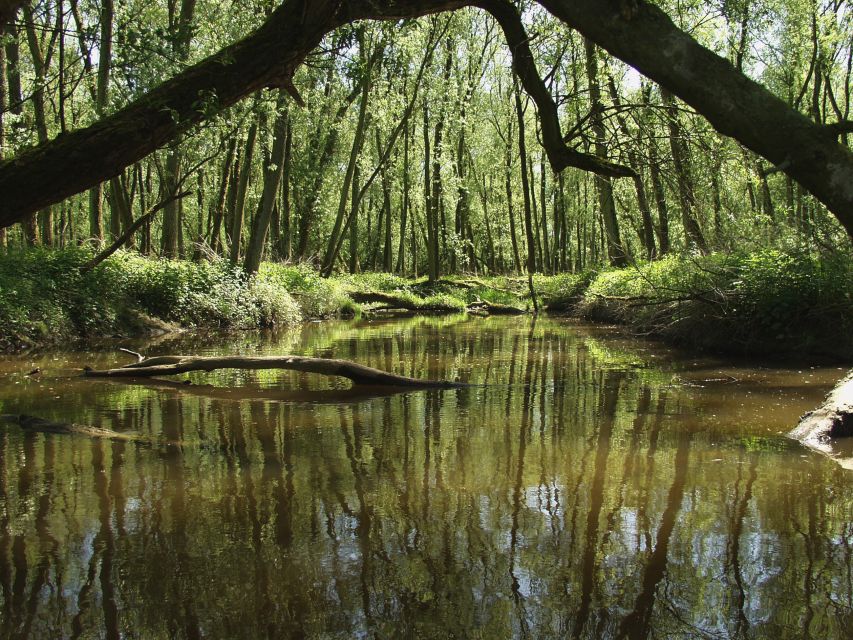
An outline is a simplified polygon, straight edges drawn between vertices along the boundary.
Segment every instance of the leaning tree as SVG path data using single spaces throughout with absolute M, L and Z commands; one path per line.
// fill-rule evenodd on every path
M 575 167 L 611 176 L 631 175 L 630 169 L 572 149 L 563 141 L 554 101 L 537 70 L 517 8 L 510 0 L 286 0 L 250 35 L 180 73 L 118 111 L 85 128 L 65 134 L 0 162 L 0 228 L 6 227 L 51 204 L 101 183 L 164 145 L 194 125 L 262 88 L 284 88 L 301 104 L 293 79 L 295 71 L 326 34 L 345 24 L 364 19 L 397 20 L 476 6 L 493 15 L 501 26 L 511 50 L 514 68 L 524 87 L 537 106 L 545 149 L 554 171 Z M 647 0 L 536 0 L 551 14 L 682 99 L 707 119 L 720 133 L 731 136 L 803 185 L 831 211 L 853 238 L 853 153 L 838 141 L 839 135 L 853 130 L 853 123 L 815 124 L 677 27 L 662 10 Z M 0 21 L 8 21 L 24 1 L 0 0 Z

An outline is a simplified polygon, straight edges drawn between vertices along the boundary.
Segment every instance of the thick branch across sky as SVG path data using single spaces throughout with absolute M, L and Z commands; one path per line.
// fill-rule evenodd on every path
M 94 186 L 168 143 L 186 129 L 264 87 L 288 86 L 296 69 L 327 33 L 344 24 L 361 19 L 390 19 L 419 16 L 471 6 L 488 6 L 499 14 L 500 5 L 487 0 L 286 0 L 259 29 L 241 41 L 186 70 L 123 109 L 89 127 L 56 138 L 0 164 L 0 227 L 11 225 L 39 209 Z M 825 128 L 815 124 L 676 27 L 664 12 L 644 0 L 537 0 L 554 16 L 681 98 L 709 120 L 722 133 L 732 137 L 787 172 L 827 206 L 853 237 L 853 154 Z M 516 59 L 516 68 L 539 109 L 544 131 L 555 124 L 547 99 L 530 73 L 532 60 Z M 579 165 L 564 155 L 573 150 L 552 146 L 546 150 L 555 169 Z M 510 22 L 504 19 L 501 26 L 511 36 Z

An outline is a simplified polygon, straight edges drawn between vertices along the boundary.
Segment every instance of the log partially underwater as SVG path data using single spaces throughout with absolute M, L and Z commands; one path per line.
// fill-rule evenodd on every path
M 841 380 L 825 399 L 822 405 L 816 409 L 803 415 L 796 427 L 787 436 L 799 441 L 809 448 L 829 456 L 836 460 L 845 468 L 853 469 L 853 458 L 848 451 L 851 447 L 845 445 L 842 451 L 838 441 L 853 443 L 853 440 L 843 440 L 853 438 L 853 370 L 845 378 Z
M 25 431 L 45 433 L 76 435 L 83 435 L 88 437 L 101 438 L 119 441 L 138 441 L 142 442 L 145 440 L 138 436 L 130 434 L 124 434 L 108 429 L 99 427 L 69 423 L 52 422 L 41 418 L 23 414 L 5 414 L 0 416 L 0 422 L 17 425 Z
M 197 371 L 211 371 L 219 369 L 272 369 L 289 370 L 348 378 L 356 385 L 374 385 L 416 388 L 450 388 L 464 386 L 464 383 L 448 381 L 419 379 L 395 374 L 345 360 L 286 355 L 282 356 L 161 356 L 153 357 L 115 369 L 97 370 L 86 368 L 83 375 L 89 377 L 121 378 L 132 377 L 148 377 L 164 375 L 172 375 Z
M 374 309 L 374 311 L 393 311 L 402 310 L 414 313 L 435 314 L 449 314 L 465 312 L 486 315 L 525 315 L 525 310 L 508 305 L 479 300 L 473 302 L 462 308 L 456 305 L 439 302 L 424 302 L 405 295 L 373 291 L 353 291 L 348 294 L 355 303 L 380 304 L 384 306 Z

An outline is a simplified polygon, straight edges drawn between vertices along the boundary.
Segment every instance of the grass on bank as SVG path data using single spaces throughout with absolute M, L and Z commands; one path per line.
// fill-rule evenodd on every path
M 356 292 L 382 292 L 406 300 L 416 309 L 438 306 L 460 310 L 477 301 L 523 307 L 531 306 L 525 277 L 448 276 L 433 284 L 379 272 L 323 278 L 311 266 L 265 263 L 253 279 L 224 261 L 194 263 L 185 261 L 147 259 L 130 251 L 114 255 L 93 271 L 81 272 L 80 267 L 92 257 L 89 249 L 71 248 L 60 250 L 35 249 L 0 252 L 0 351 L 76 338 L 136 333 L 148 326 L 149 316 L 187 328 L 241 329 L 293 324 L 305 319 L 360 312 L 350 296 Z M 733 352 L 790 355 L 813 353 L 843 358 L 853 357 L 853 260 L 845 254 L 826 255 L 769 250 L 749 254 L 670 257 L 617 270 L 534 277 L 535 288 L 546 309 L 573 313 L 591 319 L 622 324 L 639 333 L 659 336 L 693 348 Z

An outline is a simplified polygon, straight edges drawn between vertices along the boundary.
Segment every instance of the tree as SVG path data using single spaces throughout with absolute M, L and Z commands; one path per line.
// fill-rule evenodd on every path
M 666 150 L 654 143 L 655 135 L 631 136 L 621 119 L 625 112 L 637 117 L 629 95 L 585 116 L 578 111 L 579 95 L 564 95 L 559 87 L 579 87 L 577 82 L 554 83 L 562 73 L 569 78 L 577 72 L 576 39 L 567 27 L 575 28 L 592 42 L 627 61 L 680 98 L 722 130 L 736 136 L 745 147 L 763 154 L 770 162 L 759 165 L 751 154 L 746 160 L 750 173 L 761 180 L 753 196 L 780 221 L 779 204 L 784 199 L 795 220 L 802 220 L 801 228 L 818 234 L 824 219 L 820 208 L 809 196 L 800 196 L 793 185 L 774 175 L 785 171 L 826 203 L 850 232 L 851 198 L 839 176 L 848 176 L 853 166 L 849 151 L 836 140 L 850 127 L 845 120 L 850 100 L 843 89 L 844 68 L 833 56 L 837 42 L 846 42 L 845 37 L 817 38 L 819 52 L 810 56 L 821 71 L 807 73 L 803 64 L 800 77 L 790 74 L 782 85 L 791 96 L 781 100 L 737 70 L 739 65 L 747 72 L 751 53 L 741 43 L 744 27 L 733 28 L 732 64 L 714 55 L 676 27 L 661 10 L 646 2 L 541 1 L 557 20 L 535 12 L 520 13 L 515 4 L 502 0 L 480 0 L 476 2 L 425 0 L 403 0 L 390 7 L 361 0 L 349 0 L 336 8 L 330 3 L 286 0 L 249 36 L 191 67 L 179 72 L 163 85 L 149 89 L 157 75 L 154 64 L 144 77 L 138 71 L 140 56 L 133 58 L 134 44 L 126 29 L 117 32 L 114 53 L 114 104 L 120 101 L 122 95 L 137 96 L 129 105 L 105 117 L 94 114 L 94 99 L 90 104 L 74 93 L 73 73 L 80 73 L 84 79 L 91 68 L 86 59 L 93 45 L 81 35 L 81 60 L 70 61 L 60 77 L 58 92 L 47 99 L 57 106 L 57 113 L 47 112 L 47 118 L 58 117 L 60 125 L 71 116 L 69 132 L 27 150 L 26 130 L 16 123 L 4 125 L 7 133 L 6 160 L 0 163 L 0 188 L 5 196 L 0 203 L 0 224 L 7 225 L 79 191 L 90 188 L 119 173 L 125 165 L 135 168 L 111 187 L 111 201 L 124 219 L 124 210 L 152 200 L 152 189 L 164 188 L 172 171 L 149 153 L 184 135 L 192 126 L 205 120 L 213 125 L 194 133 L 192 141 L 180 146 L 180 153 L 204 162 L 203 146 L 214 147 L 209 157 L 223 164 L 214 171 L 207 169 L 199 189 L 210 195 L 200 197 L 196 212 L 188 199 L 186 215 L 195 215 L 195 228 L 202 224 L 202 209 L 212 218 L 208 226 L 212 242 L 217 218 L 226 218 L 218 201 L 234 203 L 232 210 L 236 214 L 239 190 L 234 188 L 234 166 L 247 167 L 246 197 L 252 202 L 264 199 L 261 162 L 246 163 L 245 152 L 239 164 L 222 156 L 234 135 L 246 140 L 246 125 L 223 135 L 216 133 L 226 119 L 215 115 L 229 113 L 235 121 L 245 109 L 236 106 L 241 99 L 269 86 L 301 100 L 294 86 L 297 82 L 308 97 L 306 109 L 293 110 L 294 118 L 285 138 L 290 140 L 293 172 L 288 179 L 280 178 L 269 227 L 299 228 L 297 240 L 297 255 L 304 258 L 330 224 L 325 200 L 332 193 L 344 192 L 334 168 L 342 160 L 337 139 L 350 139 L 356 119 L 347 117 L 348 107 L 360 97 L 362 87 L 347 82 L 347 33 L 352 33 L 351 27 L 331 34 L 337 27 L 361 18 L 405 18 L 477 5 L 497 20 L 509 45 L 513 68 L 536 110 L 537 127 L 532 108 L 525 111 L 523 124 L 531 141 L 536 131 L 552 169 L 559 173 L 570 167 L 591 170 L 599 175 L 632 177 L 637 200 L 636 208 L 629 206 L 624 210 L 640 210 L 644 220 L 635 237 L 622 233 L 619 241 L 626 249 L 632 245 L 648 252 L 650 222 L 639 203 L 643 185 L 639 163 L 656 154 L 673 152 L 672 167 L 680 154 L 684 169 L 684 149 Z M 504 136 L 499 127 L 465 127 L 459 124 L 460 117 L 482 123 L 484 113 L 489 113 L 490 85 L 476 87 L 468 108 L 468 97 L 450 99 L 444 112 L 431 96 L 428 126 L 432 139 L 439 126 L 444 140 L 453 141 L 453 154 L 443 154 L 430 138 L 429 179 L 430 190 L 419 190 L 414 182 L 420 178 L 404 168 L 401 184 L 410 201 L 404 207 L 405 193 L 398 197 L 390 187 L 397 179 L 401 154 L 397 152 L 379 117 L 370 125 L 367 139 L 373 140 L 379 131 L 383 158 L 378 164 L 376 185 L 368 178 L 355 196 L 365 198 L 368 221 L 375 213 L 368 204 L 381 202 L 384 242 L 383 262 L 388 253 L 389 211 L 400 212 L 401 243 L 407 228 L 411 230 L 413 252 L 434 234 L 439 251 L 420 252 L 422 262 L 427 255 L 437 267 L 445 259 L 449 265 L 462 246 L 470 253 L 469 264 L 489 262 L 489 255 L 499 265 L 501 251 L 510 244 L 507 229 L 497 228 L 486 217 L 489 197 L 481 198 L 480 208 L 466 198 L 468 182 L 483 186 L 494 181 L 505 161 L 484 150 L 494 145 L 494 137 Z M 568 229 L 567 218 L 571 218 L 579 251 L 574 262 L 584 261 L 583 253 L 600 253 L 605 238 L 585 209 L 586 195 L 593 183 L 574 171 L 541 187 L 545 172 L 540 173 L 538 191 L 533 188 L 529 161 L 524 166 L 529 178 L 526 192 L 531 201 L 532 251 L 542 257 L 537 263 L 553 263 L 557 248 L 553 239 L 559 235 L 563 250 L 569 237 L 562 229 Z M 742 174 L 729 173 L 723 182 L 708 178 L 709 168 L 697 157 L 683 175 L 687 194 L 692 190 L 695 206 L 713 202 L 716 221 L 724 206 L 730 206 L 740 185 L 748 185 Z M 617 127 L 605 128 L 606 147 L 629 161 L 626 167 L 589 151 L 575 146 L 579 135 L 599 110 L 604 118 L 616 117 Z M 660 217 L 656 227 L 662 252 L 666 250 L 667 221 L 665 175 L 656 174 L 658 164 L 652 161 L 648 173 Z M 28 97 L 35 78 L 29 59 L 22 65 L 12 64 L 11 49 L 7 46 L 7 84 L 11 111 L 21 90 L 15 87 L 13 70 L 22 69 Z M 438 79 L 446 94 L 456 91 L 463 95 L 465 64 L 451 64 L 447 81 Z M 712 134 L 705 128 L 697 128 L 697 120 L 676 102 L 683 131 L 698 132 L 703 149 Z M 97 22 L 88 7 L 71 2 L 69 8 L 81 34 Z M 526 21 L 550 19 L 547 45 L 529 36 Z M 80 199 L 76 197 L 57 210 L 61 229 L 74 228 L 71 217 Z M 398 28 L 390 44 L 394 56 L 405 56 L 411 63 L 424 49 L 405 50 L 399 43 L 401 32 Z M 409 142 L 408 161 L 419 166 L 427 150 L 413 144 L 407 129 L 402 144 Z M 761 25 L 755 22 L 757 13 L 751 10 L 748 22 L 733 13 L 731 25 L 745 24 L 750 38 Z M 507 208 L 512 205 L 512 197 L 518 193 L 521 172 L 509 172 Z M 802 105 L 814 116 L 816 83 L 819 81 L 817 122 L 798 113 L 798 94 L 803 94 Z M 216 49 L 220 42 L 207 33 L 199 35 L 196 48 Z M 509 76 L 505 69 L 490 69 L 494 82 L 491 86 L 506 86 Z M 548 220 L 546 202 L 570 202 L 566 209 L 555 208 L 553 228 Z M 356 240 L 366 242 L 372 255 L 378 255 L 376 235 L 366 240 L 364 233 L 355 233 Z M 308 54 L 313 56 L 311 67 L 293 78 Z M 618 186 L 613 201 L 636 197 Z M 311 53 L 325 37 L 326 54 Z M 412 84 L 400 84 L 409 99 L 415 90 Z M 290 220 L 291 185 L 294 193 L 294 218 Z M 703 80 L 706 68 L 711 75 L 713 90 Z M 422 227 L 418 211 L 425 211 L 428 223 Z M 773 88 L 779 84 L 775 75 L 766 74 Z M 219 188 L 205 189 L 204 181 L 219 183 Z M 723 154 L 718 171 L 726 173 L 726 160 Z M 822 24 L 810 33 L 824 33 L 829 28 Z M 271 123 L 281 114 L 278 108 L 268 116 Z M 227 228 L 235 230 L 234 215 L 229 216 Z M 619 70 L 619 63 L 610 60 L 607 68 Z M 684 138 L 667 130 L 672 142 Z M 91 116 L 96 118 L 92 126 L 81 128 Z M 329 112 L 322 120 L 313 118 L 317 112 Z M 175 15 L 170 23 L 177 23 L 177 3 L 172 3 Z M 51 22 L 44 27 L 52 34 L 57 29 Z M 651 46 L 651 42 L 667 42 L 673 46 Z M 441 181 L 440 198 L 436 198 L 437 179 Z M 512 145 L 500 144 L 513 156 Z M 55 55 L 49 72 L 57 71 Z M 572 52 L 571 60 L 563 60 L 564 52 Z M 413 269 L 421 268 L 413 254 Z M 314 87 L 326 88 L 325 93 L 315 92 Z M 447 239 L 455 237 L 460 244 L 449 243 Z M 620 222 L 635 222 L 627 215 Z M 211 140 L 219 140 L 219 153 Z M 532 205 L 535 197 L 539 203 L 534 212 Z M 827 122 L 843 117 L 841 124 Z M 390 109 L 381 102 L 376 103 L 383 110 Z M 651 104 L 650 109 L 659 111 L 660 106 Z M 168 228 L 165 238 L 175 235 Z M 673 188 L 669 192 L 681 194 L 681 190 Z M 571 129 L 564 135 L 567 120 Z M 316 135 L 305 133 L 314 127 Z M 342 245 L 339 237 L 335 251 Z M 56 41 L 61 50 L 63 39 Z M 506 207 L 497 214 L 506 215 Z M 580 136 L 585 145 L 590 140 Z M 273 202 L 268 192 L 266 202 Z M 354 195 L 347 193 L 348 203 Z M 434 170 L 438 158 L 439 171 Z M 342 83 L 343 91 L 336 90 Z

